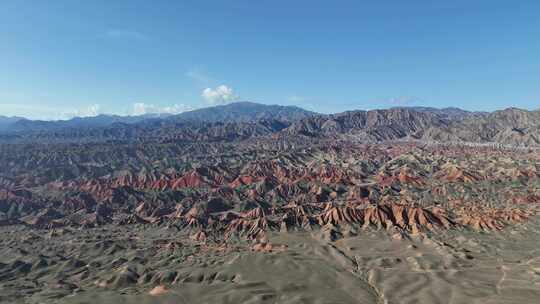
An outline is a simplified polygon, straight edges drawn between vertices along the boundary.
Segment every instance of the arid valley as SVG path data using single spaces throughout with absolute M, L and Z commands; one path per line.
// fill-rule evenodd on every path
M 454 110 L 398 109 L 350 112 L 333 115 L 319 115 L 296 108 L 238 103 L 162 119 L 82 128 L 36 124 L 30 121 L 20 121 L 13 132 L 4 134 L 0 148 L 0 303 L 533 303 L 540 298 L 540 151 L 538 147 L 540 112 L 511 109 L 489 113 L 458 112 Z M 215 120 L 204 122 L 198 115 Z

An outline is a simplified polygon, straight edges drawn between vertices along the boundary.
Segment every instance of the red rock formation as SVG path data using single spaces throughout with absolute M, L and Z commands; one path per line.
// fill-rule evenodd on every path
M 393 217 L 393 224 L 405 230 L 416 234 L 422 230 L 432 230 L 438 227 L 446 228 L 450 228 L 453 223 L 448 218 L 443 210 L 439 208 L 435 208 L 431 211 L 418 207 L 413 207 L 395 204 L 391 208 L 391 220 Z
M 207 234 L 203 231 L 201 230 L 197 232 L 196 233 L 191 235 L 190 238 L 191 239 L 198 242 L 206 242 L 207 238 Z
M 409 206 L 401 204 L 387 204 L 385 205 L 370 206 L 361 210 L 363 217 L 363 227 L 373 226 L 385 228 L 397 227 L 404 230 L 415 234 L 423 230 L 432 230 L 436 228 L 450 228 L 453 224 L 453 223 L 441 208 L 433 208 L 431 211 L 423 208 Z
M 422 177 L 415 176 L 402 167 L 397 173 L 395 172 L 388 174 L 384 172 L 380 172 L 376 177 L 378 184 L 383 187 L 388 187 L 394 184 L 398 184 L 411 185 L 417 187 L 424 187 L 426 184 Z
M 479 214 L 465 214 L 456 220 L 462 225 L 470 227 L 475 230 L 501 230 L 505 227 L 498 219 L 486 217 L 485 215 Z
M 295 227 L 306 229 L 310 229 L 315 222 L 314 216 L 313 215 L 319 208 L 305 204 L 304 205 L 300 205 L 293 203 L 280 208 L 279 213 L 284 213 L 282 217 L 282 229 L 289 229 Z
M 249 239 L 254 239 L 263 237 L 267 230 L 274 229 L 278 226 L 274 222 L 270 221 L 265 217 L 260 217 L 254 219 L 244 218 L 240 218 L 232 220 L 227 226 L 225 236 L 229 237 L 233 235 L 239 235 L 245 237 Z
M 509 223 L 522 223 L 528 220 L 531 215 L 535 215 L 533 211 L 529 211 L 518 209 L 504 209 L 502 210 L 498 210 L 494 212 L 494 216 L 497 218 Z
M 242 217 L 245 218 L 252 219 L 263 218 L 266 216 L 266 212 L 261 207 L 257 207 L 247 212 L 241 214 Z
M 511 220 L 514 214 L 519 218 L 521 214 L 519 213 L 515 213 L 510 210 L 504 210 L 493 208 L 487 208 L 476 206 L 471 207 L 462 207 L 455 212 L 460 216 L 457 219 L 458 223 L 464 226 L 470 227 L 475 230 L 501 230 L 505 227 L 504 222 L 506 220 Z
M 203 184 L 203 180 L 199 173 L 195 170 L 192 170 L 181 177 L 176 179 L 174 179 L 169 182 L 169 187 L 172 189 L 178 189 L 190 187 L 190 188 L 194 188 L 199 187 Z
M 140 204 L 135 208 L 135 213 L 140 216 L 148 216 L 151 214 L 151 210 L 152 208 L 149 203 L 144 202 Z
M 469 183 L 478 181 L 484 178 L 478 174 L 471 172 L 454 165 L 444 165 L 442 171 L 437 175 L 442 179 L 451 182 L 462 182 Z
M 330 203 L 331 204 L 327 204 L 321 215 L 318 217 L 320 225 L 325 225 L 329 223 L 336 225 L 360 223 L 362 223 L 362 216 L 360 212 L 356 209 L 348 206 L 336 206 Z
M 254 183 L 258 181 L 258 179 L 249 175 L 244 175 L 238 177 L 229 184 L 230 187 L 235 188 L 245 185 L 249 185 Z
M 397 179 L 403 184 L 411 184 L 417 187 L 421 187 L 425 186 L 425 183 L 422 178 L 410 175 L 403 170 L 400 170 L 399 174 L 397 175 Z
M 362 219 L 361 221 L 363 224 L 362 228 L 366 228 L 370 226 L 375 226 L 378 228 L 388 228 L 393 226 L 393 223 L 389 216 L 391 213 L 388 206 L 381 206 L 379 205 L 375 206 L 371 205 L 361 210 Z
M 512 198 L 512 202 L 515 204 L 540 204 L 540 195 L 530 194 L 528 195 L 514 197 Z
M 183 217 L 186 226 L 192 228 L 199 228 L 203 226 L 204 226 L 205 221 L 204 220 L 206 216 L 205 215 L 203 211 L 197 207 L 192 207 Z

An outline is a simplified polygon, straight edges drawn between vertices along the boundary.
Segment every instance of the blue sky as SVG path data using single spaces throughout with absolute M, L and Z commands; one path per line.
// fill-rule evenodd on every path
M 296 105 L 324 113 L 348 110 L 420 105 L 440 107 L 455 106 L 473 110 L 494 110 L 511 106 L 533 109 L 540 107 L 540 1 L 457 0 L 453 1 L 235 1 L 137 1 L 60 0 L 42 1 L 4 0 L 0 2 L 0 115 L 21 115 L 33 118 L 57 119 L 101 113 L 134 114 L 149 112 L 175 112 L 238 100 L 247 100 L 271 104 Z

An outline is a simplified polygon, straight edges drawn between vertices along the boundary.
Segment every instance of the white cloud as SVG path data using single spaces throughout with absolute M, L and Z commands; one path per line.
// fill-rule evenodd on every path
M 140 32 L 128 30 L 120 29 L 111 29 L 106 32 L 105 35 L 110 38 L 125 39 L 143 41 L 149 40 L 148 36 Z
M 226 104 L 237 100 L 240 98 L 234 94 L 233 89 L 225 85 L 220 85 L 214 89 L 210 88 L 204 89 L 201 95 L 209 104 L 214 105 Z
M 100 114 L 100 106 L 99 104 L 95 104 L 85 108 L 77 110 L 76 112 L 77 116 L 84 117 L 89 117 L 96 116 Z
M 189 105 L 181 104 L 173 104 L 175 105 L 161 107 L 150 104 L 140 103 L 133 103 L 132 115 L 156 114 L 177 114 L 188 111 L 195 109 Z
M 9 116 L 19 116 L 31 119 L 51 120 L 68 119 L 75 117 L 90 117 L 99 115 L 101 111 L 99 103 L 87 106 L 83 106 L 79 108 L 58 107 L 35 104 L 26 104 L 2 103 L 0 106 L 0 113 Z
M 191 106 L 183 104 L 175 104 L 167 106 L 157 106 L 152 104 L 140 103 L 136 103 L 132 104 L 132 108 L 122 112 L 114 112 L 104 111 L 99 104 L 95 104 L 84 106 L 77 108 L 39 105 L 35 104 L 28 104 L 0 103 L 0 115 L 11 116 L 21 116 L 29 119 L 50 120 L 67 120 L 76 117 L 93 117 L 101 114 L 112 115 L 133 115 L 156 114 L 176 114 L 195 109 Z
M 98 116 L 101 112 L 100 108 L 101 108 L 99 104 L 92 104 L 94 105 L 84 106 L 78 109 L 74 108 L 70 109 L 71 108 L 65 108 L 59 109 L 53 108 L 49 108 L 45 111 L 53 115 L 43 119 L 70 119 L 76 117 L 91 117 Z

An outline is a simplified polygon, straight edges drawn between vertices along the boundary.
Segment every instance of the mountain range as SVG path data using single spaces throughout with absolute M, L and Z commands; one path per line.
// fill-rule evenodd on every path
M 176 122 L 188 122 L 192 123 L 201 122 L 245 122 L 274 119 L 282 121 L 292 121 L 318 114 L 295 106 L 266 105 L 250 102 L 237 102 L 229 104 L 193 110 L 174 115 L 170 114 L 160 114 L 154 113 L 132 116 L 108 115 L 103 114 L 91 117 L 77 117 L 67 120 L 48 121 L 40 120 L 31 120 L 20 117 L 12 117 L 0 116 L 0 131 L 7 133 L 21 133 L 35 131 L 55 131 L 72 128 L 94 128 L 110 126 L 117 123 L 128 124 L 151 121 Z
M 389 140 L 414 140 L 450 142 L 496 143 L 518 146 L 540 146 L 540 110 L 530 111 L 514 108 L 491 112 L 471 112 L 457 108 L 405 107 L 365 111 L 359 110 L 327 115 L 313 112 L 294 106 L 265 105 L 251 102 L 238 102 L 225 105 L 199 109 L 175 115 L 149 114 L 138 116 L 103 115 L 59 121 L 37 121 L 16 117 L 0 117 L 0 141 L 6 142 L 45 141 L 64 142 L 116 140 L 122 141 L 159 140 L 171 141 L 180 140 L 192 141 L 201 140 L 232 140 L 263 136 L 292 137 L 349 137 L 360 141 L 373 142 Z
M 126 303 L 117 294 L 132 298 L 132 303 L 159 302 L 182 297 L 188 303 L 294 303 L 358 303 L 359 298 L 367 303 L 446 303 L 450 294 L 458 303 L 500 302 L 501 290 L 510 298 L 517 294 L 527 295 L 511 303 L 534 303 L 540 293 L 538 284 L 520 284 L 531 280 L 539 264 L 534 261 L 540 238 L 540 169 L 539 136 L 540 112 L 511 108 L 490 113 L 475 113 L 457 109 L 407 108 L 347 112 L 328 115 L 313 113 L 294 107 L 269 106 L 250 103 L 237 103 L 168 116 L 118 117 L 104 115 L 59 122 L 36 122 L 20 119 L 4 119 L 7 125 L 18 127 L 0 135 L 0 258 L 0 303 L 68 303 Z M 391 293 L 395 289 L 428 296 L 403 300 L 403 292 Z M 330 297 L 308 298 L 318 291 Z M 480 296 L 470 300 L 460 296 L 472 294 Z M 163 299 L 153 291 L 166 290 Z M 528 148 L 509 148 L 500 144 Z M 419 290 L 416 281 L 426 286 Z M 202 296 L 215 293 L 213 299 Z M 466 142 L 495 144 L 460 144 Z
M 540 111 L 530 111 L 514 108 L 510 108 L 490 113 L 485 113 L 458 111 L 449 108 L 448 112 L 442 110 L 430 110 L 424 107 L 420 110 L 413 108 L 395 108 L 387 110 L 353 111 L 326 116 L 316 116 L 294 122 L 285 132 L 289 135 L 303 135 L 313 137 L 340 135 L 349 135 L 363 140 L 372 141 L 403 139 L 449 142 L 476 142 L 481 143 L 492 142 L 510 145 L 531 146 L 540 145 Z

